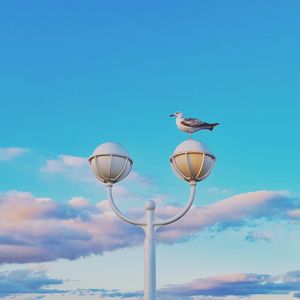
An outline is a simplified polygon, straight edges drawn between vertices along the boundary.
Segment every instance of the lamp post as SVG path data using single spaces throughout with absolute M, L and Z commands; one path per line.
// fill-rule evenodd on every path
M 170 159 L 172 168 L 176 175 L 189 183 L 190 189 L 190 193 L 189 198 L 185 206 L 180 213 L 166 220 L 158 219 L 155 214 L 156 203 L 152 200 L 145 202 L 145 216 L 143 220 L 134 220 L 123 214 L 117 207 L 113 199 L 112 190 L 114 184 L 122 180 L 130 173 L 133 162 L 126 150 L 120 144 L 114 143 L 106 143 L 99 145 L 89 159 L 90 166 L 95 176 L 101 181 L 106 184 L 108 199 L 111 207 L 118 217 L 131 224 L 141 227 L 145 231 L 144 252 L 144 300 L 155 300 L 156 282 L 156 246 L 155 235 L 158 228 L 175 222 L 184 216 L 191 207 L 195 197 L 196 187 L 196 182 L 203 180 L 210 174 L 215 162 L 215 157 L 204 143 L 194 140 L 187 140 L 178 145 Z

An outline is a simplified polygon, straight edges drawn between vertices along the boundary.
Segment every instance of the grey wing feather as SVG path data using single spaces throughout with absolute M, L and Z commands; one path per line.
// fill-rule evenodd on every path
M 184 125 L 191 127 L 198 127 L 202 125 L 203 125 L 204 122 L 201 121 L 197 119 L 193 118 L 187 118 L 183 120 L 182 123 Z

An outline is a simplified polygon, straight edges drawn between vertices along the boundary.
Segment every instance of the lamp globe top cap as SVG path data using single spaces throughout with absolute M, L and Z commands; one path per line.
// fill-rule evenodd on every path
M 112 142 L 107 142 L 102 144 L 101 144 L 96 148 L 91 157 L 98 155 L 108 155 L 113 154 L 122 156 L 129 157 L 129 155 L 127 151 L 121 144 Z
M 187 140 L 179 144 L 176 148 L 174 152 L 174 154 L 176 154 L 184 152 L 189 152 L 191 151 L 203 153 L 213 155 L 211 151 L 207 145 L 205 143 L 198 141 L 190 139 L 191 140 Z

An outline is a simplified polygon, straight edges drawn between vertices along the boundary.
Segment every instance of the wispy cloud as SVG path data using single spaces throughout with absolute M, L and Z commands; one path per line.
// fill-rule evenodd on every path
M 188 283 L 168 285 L 162 287 L 157 290 L 157 300 L 190 300 L 194 299 L 209 300 L 216 300 L 234 296 L 238 299 L 254 295 L 283 295 L 294 294 L 294 297 L 299 298 L 300 292 L 300 271 L 297 270 L 288 272 L 284 274 L 279 274 L 237 273 L 222 274 L 213 276 L 196 279 Z M 48 277 L 44 271 L 20 270 L 16 271 L 4 272 L 0 272 L 0 297 L 22 295 L 32 294 L 30 299 L 39 299 L 44 295 L 60 295 L 67 299 L 77 298 L 100 299 L 100 300 L 109 299 L 122 299 L 139 300 L 143 299 L 143 291 L 122 291 L 118 289 L 109 290 L 104 288 L 96 288 L 71 290 L 53 289 L 48 287 L 60 285 L 64 282 L 59 279 L 52 279 Z
M 30 151 L 28 150 L 30 149 L 18 147 L 8 147 L 6 148 L 0 148 L 0 160 L 11 160 L 16 158 Z
M 44 271 L 20 270 L 16 270 L 8 272 L 0 272 L 0 298 L 7 296 L 21 294 L 42 294 L 61 293 L 65 291 L 54 289 L 49 289 L 49 286 L 54 285 L 59 285 L 63 283 L 63 281 L 59 279 L 52 279 L 48 277 Z M 38 295 L 35 299 L 42 299 Z
M 94 295 L 99 298 L 96 299 L 105 299 L 109 298 L 118 299 L 125 299 L 129 298 L 132 300 L 142 300 L 143 295 L 143 291 L 124 292 L 118 289 L 112 289 L 114 290 L 92 288 L 93 289 L 79 289 L 71 291 L 69 291 L 69 294 L 73 295 L 77 295 L 84 296 Z
M 83 197 L 74 197 L 64 204 L 56 202 L 49 198 L 36 198 L 31 193 L 11 191 L 0 195 L 0 263 L 16 263 L 49 261 L 61 258 L 72 259 L 93 254 L 100 254 L 106 251 L 112 251 L 117 249 L 142 245 L 144 234 L 141 229 L 123 222 L 118 219 L 110 208 L 107 201 L 103 201 L 93 204 Z M 285 192 L 263 191 L 238 195 L 204 207 L 193 207 L 186 217 L 174 224 L 158 230 L 158 241 L 165 243 L 175 243 L 209 228 L 213 227 L 218 231 L 222 231 L 232 227 L 239 228 L 244 226 L 257 219 L 290 221 L 289 212 L 294 209 L 299 209 L 300 204 L 298 199 L 291 198 Z M 165 218 L 172 216 L 179 212 L 181 208 L 173 206 L 160 207 L 160 215 Z M 250 233 L 247 238 L 252 240 L 269 238 L 266 234 Z M 143 209 L 133 209 L 127 213 L 137 219 L 143 213 Z
M 58 173 L 65 172 L 65 169 L 68 168 L 74 169 L 78 168 L 82 168 L 82 167 L 87 165 L 88 163 L 86 158 L 74 156 L 66 155 L 59 155 L 57 159 L 53 160 L 48 160 L 45 166 L 41 169 L 45 172 L 52 173 Z
M 132 170 L 128 176 L 127 179 L 128 181 L 136 183 L 140 185 L 140 186 L 147 187 L 152 187 L 154 186 L 152 181 L 151 178 L 147 177 L 136 171 Z
M 288 213 L 289 217 L 291 217 L 293 219 L 300 219 L 300 209 L 292 209 L 294 210 L 290 210 Z
M 224 274 L 196 279 L 190 282 L 182 284 L 167 285 L 162 287 L 157 290 L 157 300 L 191 300 L 194 299 L 209 300 L 225 299 L 222 297 L 238 297 L 235 299 L 242 299 L 254 295 L 287 295 L 293 293 L 295 297 L 299 298 L 300 290 L 300 271 L 292 271 L 284 274 L 270 275 L 272 274 L 244 273 L 234 273 Z M 94 299 L 124 299 L 139 300 L 143 299 L 143 291 L 124 292 L 118 289 L 109 290 L 102 288 L 69 290 L 65 291 L 59 290 L 49 290 L 44 287 L 62 283 L 60 280 L 48 278 L 44 273 L 38 272 L 30 272 L 22 270 L 23 271 L 15 271 L 8 273 L 0 273 L 0 287 L 4 290 L 3 295 L 12 295 L 20 293 L 51 294 L 62 294 L 63 296 L 84 297 L 94 296 Z M 11 290 L 11 285 L 14 279 L 16 290 Z
M 300 289 L 300 271 L 293 271 L 281 275 L 259 274 L 251 273 L 253 274 L 247 274 L 241 273 L 220 275 L 197 279 L 185 284 L 169 285 L 164 287 L 159 290 L 159 294 L 162 296 L 165 294 L 174 296 L 174 300 L 178 297 L 209 296 L 219 297 L 236 296 L 264 295 L 297 293 Z
M 252 231 L 248 232 L 247 237 L 246 235 L 245 240 L 252 242 L 259 241 L 263 241 L 270 242 L 274 237 L 274 236 L 273 232 L 269 231 L 264 231 L 258 230 L 256 231 Z
M 94 181 L 91 171 L 88 165 L 88 159 L 83 157 L 67 155 L 60 155 L 55 159 L 47 160 L 44 166 L 42 166 L 41 170 L 43 173 L 54 174 L 60 174 L 69 178 L 77 180 L 86 182 L 87 181 Z
M 228 195 L 233 193 L 233 190 L 228 188 L 221 188 L 223 187 L 213 186 L 215 187 L 210 187 L 208 190 L 209 193 L 219 195 Z

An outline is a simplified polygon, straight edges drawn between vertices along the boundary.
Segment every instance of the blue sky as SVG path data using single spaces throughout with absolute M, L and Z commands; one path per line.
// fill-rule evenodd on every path
M 1 105 L 0 142 L 0 298 L 60 300 L 63 294 L 65 299 L 139 299 L 143 284 L 143 234 L 139 230 L 121 223 L 114 216 L 107 205 L 104 187 L 93 178 L 85 160 L 99 144 L 109 141 L 119 142 L 126 147 L 134 162 L 134 171 L 129 178 L 114 187 L 118 205 L 132 214 L 149 199 L 154 199 L 163 214 L 166 207 L 184 205 L 189 188 L 173 174 L 168 163 L 174 148 L 188 136 L 178 130 L 169 114 L 179 110 L 187 116 L 221 124 L 212 132 L 195 133 L 194 138 L 207 143 L 218 159 L 210 178 L 198 185 L 195 207 L 182 223 L 160 232 L 158 249 L 158 296 L 167 299 L 197 300 L 278 299 L 295 299 L 300 297 L 299 252 L 300 191 L 299 161 L 300 61 L 299 1 L 151 1 L 76 1 L 68 2 L 30 1 L 2 1 L 0 5 L 0 101 Z M 187 290 L 186 295 L 175 291 Z

